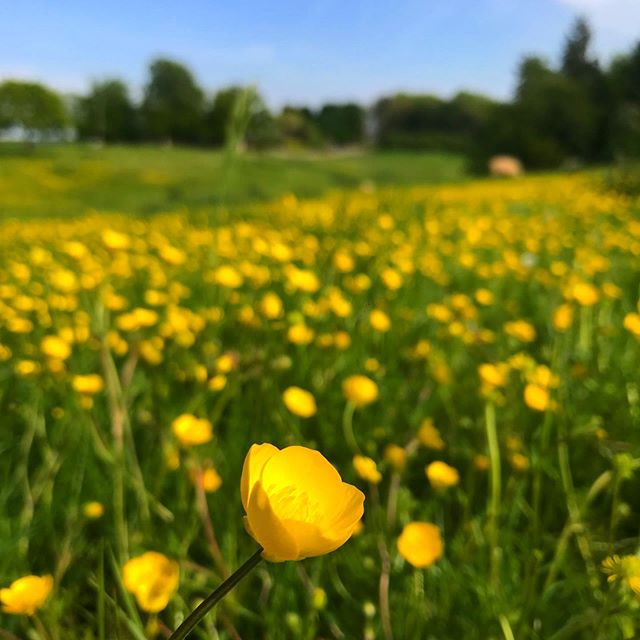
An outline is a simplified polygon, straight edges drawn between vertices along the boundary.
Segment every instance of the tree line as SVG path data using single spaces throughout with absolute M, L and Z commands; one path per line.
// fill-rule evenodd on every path
M 165 142 L 216 147 L 245 145 L 256 150 L 281 146 L 314 148 L 370 144 L 383 149 L 425 149 L 466 153 L 475 167 L 483 169 L 489 156 L 508 153 L 521 159 L 528 168 L 549 168 L 640 156 L 640 41 L 630 52 L 617 56 L 606 68 L 591 52 L 592 33 L 586 21 L 578 18 L 565 41 L 560 65 L 553 67 L 540 57 L 527 56 L 519 64 L 517 88 L 511 102 L 500 102 L 479 94 L 462 92 L 447 100 L 433 95 L 398 94 L 382 97 L 370 108 L 354 103 L 325 105 L 318 109 L 286 105 L 278 114 L 270 111 L 255 87 L 232 86 L 208 96 L 187 67 L 169 59 L 153 60 L 142 99 L 136 104 L 124 82 L 114 79 L 94 83 L 87 95 L 65 101 L 52 90 L 35 83 L 8 81 L 0 84 L 0 130 L 18 127 L 36 139 L 52 137 L 62 130 L 72 130 L 80 140 L 97 140 L 107 143 Z

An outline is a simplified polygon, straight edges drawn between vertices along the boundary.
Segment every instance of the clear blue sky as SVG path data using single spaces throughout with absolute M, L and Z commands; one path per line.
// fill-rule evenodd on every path
M 277 107 L 287 102 L 315 106 L 325 101 L 356 99 L 368 103 L 383 93 L 401 90 L 438 93 L 447 96 L 464 87 L 505 99 L 513 91 L 517 62 L 524 53 L 538 53 L 556 63 L 563 39 L 577 12 L 589 16 L 596 34 L 595 49 L 606 62 L 613 53 L 626 50 L 640 38 L 640 0 L 313 0 L 227 1 L 199 0 L 0 0 L 0 78 L 17 77 L 41 80 L 64 92 L 85 92 L 92 80 L 116 76 L 128 81 L 135 95 L 141 94 L 149 61 L 160 54 L 182 61 L 192 69 L 201 85 L 211 91 L 231 83 L 257 83 L 270 105 Z

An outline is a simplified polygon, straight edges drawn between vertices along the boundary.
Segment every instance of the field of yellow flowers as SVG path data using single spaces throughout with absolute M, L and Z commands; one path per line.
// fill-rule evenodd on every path
M 604 190 L 593 177 L 581 174 L 337 194 L 310 201 L 288 195 L 268 204 L 238 206 L 209 216 L 177 213 L 144 218 L 108 215 L 0 223 L 0 638 L 46 640 L 165 638 L 222 581 L 263 544 L 267 561 L 309 556 L 330 547 L 317 531 L 334 526 L 337 550 L 313 559 L 262 563 L 191 633 L 193 638 L 497 639 L 634 638 L 640 634 L 640 495 L 638 488 L 640 429 L 640 202 Z M 249 494 L 241 474 L 249 447 L 263 442 L 282 448 L 299 444 L 321 453 L 365 498 L 363 519 L 352 523 L 343 513 L 357 514 L 359 492 L 341 485 L 331 469 L 290 448 L 259 477 L 283 506 L 278 519 L 253 521 Z M 296 471 L 296 487 L 281 479 Z M 251 450 L 274 456 L 274 447 Z

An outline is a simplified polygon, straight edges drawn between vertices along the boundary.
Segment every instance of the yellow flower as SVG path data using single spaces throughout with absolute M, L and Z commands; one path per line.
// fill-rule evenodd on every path
M 481 454 L 476 454 L 473 458 L 472 463 L 475 469 L 479 471 L 485 471 L 489 469 L 490 465 L 490 460 L 487 455 Z
M 530 465 L 529 459 L 523 453 L 517 452 L 512 454 L 510 458 L 510 462 L 515 471 L 523 472 L 528 470 Z
M 83 508 L 83 513 L 87 518 L 92 519 L 99 519 L 103 515 L 105 510 L 103 504 L 99 502 L 95 501 L 84 503 Z
M 208 382 L 208 389 L 212 391 L 219 391 L 225 388 L 227 383 L 227 379 L 225 375 L 221 374 L 217 374 L 211 378 Z
M 218 490 L 222 484 L 222 479 L 215 468 L 209 467 L 202 471 L 196 479 L 199 480 L 202 489 L 207 493 L 212 493 Z
M 369 457 L 357 455 L 353 459 L 353 465 L 356 472 L 361 478 L 373 484 L 377 484 L 381 481 L 382 477 L 381 473 L 378 470 L 375 461 Z
M 3 604 L 3 612 L 18 615 L 34 615 L 37 610 L 42 607 L 53 587 L 53 577 L 50 575 L 41 576 L 27 575 L 16 580 L 7 588 L 0 589 L 0 602 Z
M 640 314 L 636 313 L 629 313 L 625 315 L 623 323 L 624 328 L 635 336 L 640 338 Z
M 316 402 L 314 396 L 309 392 L 297 386 L 293 386 L 286 389 L 283 394 L 283 400 L 286 407 L 294 414 L 301 417 L 306 418 L 312 417 L 317 412 Z
M 382 332 L 387 332 L 391 327 L 391 322 L 389 316 L 383 311 L 378 309 L 374 309 L 369 316 L 369 321 L 372 328 L 377 331 Z
M 605 559 L 602 564 L 603 571 L 608 574 L 607 582 L 613 582 L 619 579 L 636 594 L 640 597 L 640 556 L 631 555 L 621 556 L 615 555 Z
M 573 321 L 573 308 L 568 304 L 562 304 L 556 308 L 553 314 L 553 324 L 556 330 L 560 332 L 566 331 L 571 325 Z
M 147 612 L 154 613 L 161 611 L 165 608 L 177 588 L 179 579 L 179 568 L 178 563 L 157 552 L 150 551 L 128 561 L 123 568 L 123 582 L 126 589 L 135 596 L 140 608 Z
M 578 282 L 571 288 L 571 296 L 582 306 L 593 306 L 599 301 L 599 293 L 597 288 L 590 283 L 584 282 Z
M 404 466 L 406 459 L 406 452 L 404 448 L 395 444 L 389 444 L 384 451 L 384 459 L 397 470 L 400 471 Z
M 519 320 L 505 323 L 504 328 L 507 334 L 523 342 L 531 342 L 535 340 L 536 336 L 535 328 L 529 322 L 522 320 Z
M 126 250 L 130 245 L 130 239 L 127 235 L 111 229 L 105 229 L 102 233 L 102 240 L 106 248 L 112 250 Z
M 478 372 L 483 382 L 491 387 L 495 387 L 504 386 L 506 382 L 509 370 L 508 366 L 503 363 L 497 364 L 484 363 L 478 367 Z
M 260 309 L 264 316 L 269 319 L 278 319 L 283 313 L 284 308 L 282 301 L 278 295 L 273 292 L 268 292 L 263 297 L 260 303 Z
M 373 402 L 378 398 L 378 387 L 376 383 L 368 377 L 361 375 L 353 375 L 344 380 L 342 386 L 343 393 L 346 399 L 359 407 L 364 406 Z
M 446 488 L 454 486 L 459 483 L 459 474 L 456 469 L 442 461 L 434 461 L 425 468 L 426 475 L 431 485 L 435 488 Z
M 349 539 L 363 514 L 364 495 L 356 488 L 342 481 L 337 471 L 319 452 L 300 446 L 287 447 L 281 450 L 270 444 L 255 445 L 251 447 L 245 459 L 241 481 L 242 502 L 246 513 L 245 525 L 249 533 L 263 548 L 263 557 L 274 562 L 300 559 L 326 554 L 338 548 Z
M 445 448 L 445 444 L 437 428 L 435 427 L 431 418 L 425 418 L 422 422 L 418 434 L 418 438 L 422 445 L 433 450 L 442 450 Z
M 15 365 L 15 371 L 18 376 L 24 377 L 28 377 L 35 374 L 39 373 L 41 369 L 40 365 L 36 362 L 32 360 L 19 360 Z
M 536 411 L 546 411 L 550 406 L 550 401 L 548 389 L 537 384 L 530 383 L 526 385 L 524 392 L 524 399 L 527 406 Z
M 210 441 L 213 436 L 211 423 L 205 419 L 200 419 L 191 414 L 183 414 L 172 422 L 172 429 L 174 434 L 182 444 L 187 446 L 203 444 Z
M 61 360 L 65 360 L 71 355 L 71 348 L 67 341 L 57 336 L 46 336 L 41 343 L 41 349 L 44 355 L 50 358 L 53 358 Z
M 315 333 L 313 329 L 302 323 L 296 323 L 289 328 L 287 336 L 289 341 L 294 344 L 301 345 L 308 344 L 313 340 Z
M 231 352 L 227 352 L 218 357 L 215 363 L 215 365 L 217 372 L 224 374 L 231 372 L 232 370 L 236 368 L 238 361 L 238 357 L 235 353 Z
M 439 559 L 443 555 L 444 546 L 442 541 L 439 527 L 431 523 L 423 522 L 410 522 L 404 528 L 397 541 L 398 550 L 402 557 L 412 565 L 417 568 L 424 568 L 429 566 Z
M 89 374 L 87 375 L 75 375 L 72 380 L 72 387 L 78 393 L 90 395 L 100 392 L 104 386 L 103 378 L 97 374 Z

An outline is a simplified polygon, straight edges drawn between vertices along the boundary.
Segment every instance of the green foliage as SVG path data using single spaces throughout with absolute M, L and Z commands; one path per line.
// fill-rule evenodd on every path
M 346 104 L 327 104 L 322 107 L 316 118 L 320 130 L 325 139 L 331 143 L 337 145 L 359 144 L 363 142 L 365 133 L 365 111 L 360 105 L 353 103 Z
M 159 58 L 150 65 L 150 79 L 145 91 L 145 97 L 141 108 L 147 137 L 151 140 L 187 143 L 195 143 L 201 140 L 203 126 L 204 94 L 187 68 L 176 62 Z
M 10 80 L 0 83 L 0 130 L 16 127 L 23 128 L 30 138 L 59 135 L 69 122 L 68 114 L 60 97 L 53 91 L 37 83 Z
M 99 139 L 107 143 L 122 142 L 128 142 L 138 140 L 141 134 L 141 125 L 137 111 L 130 99 L 127 86 L 121 80 L 107 80 L 103 82 L 94 84 L 88 96 L 79 99 L 76 108 L 76 125 L 80 139 Z

